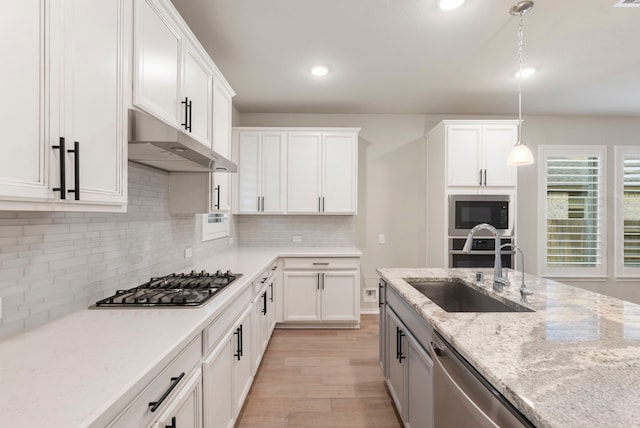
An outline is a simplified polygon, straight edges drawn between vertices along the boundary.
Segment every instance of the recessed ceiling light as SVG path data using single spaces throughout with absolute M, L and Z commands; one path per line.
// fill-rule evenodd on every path
M 321 77 L 327 75 L 329 71 L 328 67 L 324 65 L 316 65 L 311 68 L 311 72 L 314 76 Z
M 522 68 L 521 73 L 522 71 L 522 78 L 527 78 L 531 76 L 537 72 L 536 68 L 532 67 L 528 67 L 526 68 Z M 519 77 L 519 73 L 516 71 L 514 75 L 516 78 Z
M 440 9 L 445 10 L 452 10 L 457 8 L 461 6 L 464 2 L 464 0 L 439 0 L 439 5 Z

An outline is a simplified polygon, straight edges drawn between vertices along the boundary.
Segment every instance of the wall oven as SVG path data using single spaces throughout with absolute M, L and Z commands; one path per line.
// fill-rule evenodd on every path
M 467 236 L 470 230 L 475 226 L 482 223 L 487 223 L 493 226 L 500 232 L 502 244 L 513 242 L 513 208 L 511 195 L 449 195 L 448 242 L 448 264 L 450 268 L 489 268 L 494 266 L 495 241 L 489 232 L 480 231 L 473 240 L 471 250 L 468 254 L 462 251 Z M 509 251 L 502 251 L 502 268 L 514 268 L 514 252 L 511 248 Z

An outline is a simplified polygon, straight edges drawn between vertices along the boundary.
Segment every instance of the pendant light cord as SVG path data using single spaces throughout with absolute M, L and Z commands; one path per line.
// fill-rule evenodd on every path
M 523 13 L 520 13 L 519 17 L 518 40 L 518 143 L 516 144 L 521 144 L 522 140 L 522 69 L 523 47 Z

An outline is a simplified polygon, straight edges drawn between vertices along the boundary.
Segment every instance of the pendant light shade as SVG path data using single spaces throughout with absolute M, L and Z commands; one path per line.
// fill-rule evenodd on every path
M 522 67 L 523 45 L 523 15 L 530 11 L 533 7 L 533 1 L 520 1 L 510 9 L 510 15 L 519 17 L 518 38 L 518 127 L 518 140 L 510 152 L 507 159 L 507 165 L 512 166 L 520 166 L 534 164 L 534 159 L 533 154 L 522 140 Z
M 507 161 L 507 165 L 514 166 L 518 166 L 529 165 L 534 163 L 534 159 L 532 151 L 523 143 L 519 141 L 511 150 L 508 156 Z

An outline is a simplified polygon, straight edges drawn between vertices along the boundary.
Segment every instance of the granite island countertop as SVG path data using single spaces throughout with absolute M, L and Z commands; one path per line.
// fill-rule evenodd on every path
M 531 275 L 525 275 L 526 286 L 534 293 L 525 305 L 536 312 L 494 313 L 447 313 L 407 283 L 404 279 L 434 279 L 460 278 L 471 285 L 475 284 L 474 269 L 382 268 L 377 271 L 391 286 L 498 390 L 537 427 L 640 427 L 640 309 L 639 305 Z M 520 272 L 505 270 L 512 285 L 501 294 L 505 298 L 519 303 Z M 492 270 L 485 270 L 483 287 L 491 292 Z

